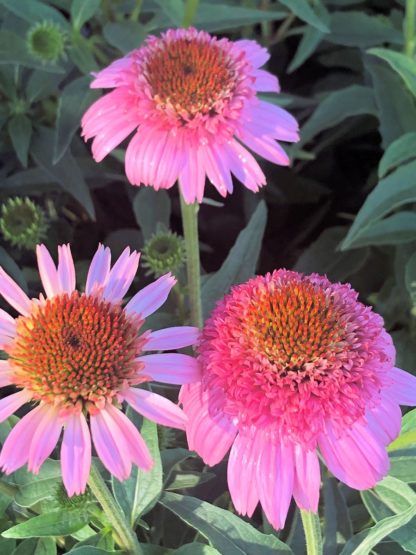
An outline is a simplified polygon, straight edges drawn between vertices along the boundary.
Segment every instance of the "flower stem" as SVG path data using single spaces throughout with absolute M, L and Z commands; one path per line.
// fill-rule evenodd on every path
M 189 27 L 193 22 L 198 9 L 199 4 L 199 0 L 187 0 L 186 3 L 185 7 L 185 11 L 183 21 L 183 27 Z
M 198 220 L 197 216 L 199 208 L 197 203 L 187 205 L 180 194 L 181 210 L 184 236 L 186 249 L 187 263 L 188 288 L 190 301 L 191 313 L 191 320 L 192 324 L 200 328 L 202 327 L 201 283 L 200 278 L 200 262 L 199 251 L 198 228 Z
M 94 495 L 101 505 L 120 543 L 120 545 L 127 554 L 132 555 L 143 555 L 142 549 L 134 532 L 127 522 L 124 515 L 109 490 L 94 462 L 92 463 L 89 480 L 89 485 Z
M 309 512 L 304 510 L 300 510 L 303 525 L 306 542 L 307 551 L 307 555 L 322 555 L 323 551 L 321 529 L 318 513 Z
M 405 16 L 404 21 L 404 53 L 410 57 L 413 57 L 416 44 L 416 0 L 406 0 Z

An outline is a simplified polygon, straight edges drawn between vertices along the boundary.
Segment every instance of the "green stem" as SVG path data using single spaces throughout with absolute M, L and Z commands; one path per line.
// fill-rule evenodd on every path
M 94 462 L 92 463 L 89 480 L 89 485 L 94 495 L 101 505 L 120 543 L 120 545 L 128 555 L 143 555 L 143 552 L 135 534 L 127 522 L 121 509 L 110 492 L 106 484 Z
M 199 0 L 187 0 L 186 3 L 185 7 L 185 11 L 183 21 L 183 27 L 189 27 L 193 22 L 197 12 L 199 4 Z
M 404 40 L 405 38 L 404 51 L 407 56 L 413 57 L 416 43 L 416 0 L 406 0 L 405 16 L 404 21 Z
M 300 512 L 303 525 L 306 542 L 307 551 L 307 555 L 322 555 L 323 551 L 321 529 L 318 513 L 309 512 L 302 510 Z
M 133 21 L 138 21 L 142 6 L 142 0 L 136 0 L 136 2 L 135 6 L 132 11 L 130 15 L 130 20 Z
M 198 220 L 197 216 L 199 208 L 198 203 L 187 205 L 180 194 L 181 210 L 184 236 L 186 249 L 187 263 L 188 288 L 190 301 L 191 313 L 191 320 L 192 324 L 198 327 L 202 327 L 203 320 L 202 317 L 201 292 L 200 269 L 199 244 L 198 233 Z

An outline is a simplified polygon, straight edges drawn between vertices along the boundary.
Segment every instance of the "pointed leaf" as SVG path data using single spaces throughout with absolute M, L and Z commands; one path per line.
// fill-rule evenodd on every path
M 36 516 L 22 523 L 16 525 L 3 532 L 2 536 L 8 538 L 19 538 L 42 537 L 69 535 L 84 527 L 89 522 L 89 518 L 87 512 L 76 510 L 58 510 L 49 513 Z
M 405 82 L 407 86 L 414 96 L 416 96 L 416 62 L 408 56 L 402 53 L 382 48 L 374 48 L 368 51 L 371 54 L 379 57 L 385 60 L 400 76 Z
M 8 123 L 8 132 L 19 160 L 24 167 L 27 167 L 28 155 L 29 148 L 32 132 L 32 124 L 28 117 L 23 114 L 16 115 L 11 118 Z
M 410 132 L 404 134 L 394 141 L 388 146 L 381 159 L 379 165 L 378 173 L 379 179 L 383 177 L 392 169 L 416 157 L 416 132 Z

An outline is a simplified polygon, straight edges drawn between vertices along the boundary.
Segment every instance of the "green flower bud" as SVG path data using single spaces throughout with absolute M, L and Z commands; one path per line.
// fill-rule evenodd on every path
M 59 506 L 64 509 L 80 509 L 84 508 L 93 501 L 93 497 L 90 490 L 88 486 L 84 494 L 76 495 L 69 497 L 63 484 L 64 483 L 59 483 L 56 488 L 55 499 Z
M 33 57 L 38 59 L 45 63 L 55 63 L 60 57 L 65 57 L 66 35 L 62 29 L 56 23 L 49 21 L 35 23 L 28 31 L 26 38 L 28 51 Z
M 148 273 L 158 277 L 170 271 L 174 274 L 176 274 L 185 261 L 186 257 L 185 244 L 183 238 L 172 232 L 163 230 L 155 233 L 145 245 L 142 251 L 142 256 L 143 266 L 148 269 Z
M 16 198 L 10 198 L 2 204 L 0 212 L 0 229 L 5 239 L 13 246 L 24 249 L 33 249 L 46 236 L 46 232 L 48 227 L 42 209 L 28 198 L 14 197 Z

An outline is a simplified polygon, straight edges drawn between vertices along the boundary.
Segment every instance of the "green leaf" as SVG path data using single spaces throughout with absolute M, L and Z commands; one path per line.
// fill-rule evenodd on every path
M 247 226 L 240 233 L 236 241 L 223 264 L 217 272 L 206 279 L 202 286 L 202 300 L 204 317 L 205 319 L 214 307 L 217 300 L 227 293 L 232 285 L 242 283 L 246 281 L 254 275 L 260 251 L 267 218 L 267 211 L 265 201 L 260 201 Z
M 221 553 L 214 548 L 210 546 L 199 543 L 194 542 L 194 543 L 187 544 L 174 551 L 173 551 L 172 555 L 221 555 Z
M 388 451 L 390 452 L 395 450 L 404 449 L 416 444 L 416 430 L 412 430 L 401 434 L 399 437 L 388 446 Z
M 92 18 L 100 6 L 101 0 L 88 0 L 87 2 L 84 0 L 72 0 L 70 10 L 71 20 L 75 29 L 80 30 L 83 25 L 90 19 Z
M 122 555 L 123 552 L 118 550 L 116 551 L 108 551 L 97 547 L 91 546 L 84 546 L 80 547 L 76 547 L 67 553 L 69 553 L 73 555 L 106 555 L 111 554 L 113 555 L 118 554 Z
M 32 132 L 32 124 L 28 117 L 23 114 L 12 116 L 8 123 L 8 132 L 18 158 L 21 163 L 24 167 L 27 167 L 28 155 L 29 148 Z
M 64 77 L 62 74 L 57 74 L 36 70 L 31 73 L 26 86 L 26 98 L 31 103 L 38 101 L 51 95 L 57 91 L 57 87 Z
M 413 307 L 416 307 L 416 251 L 410 258 L 407 263 L 405 269 L 405 282 L 406 288 L 409 294 Z M 402 426 L 405 421 L 404 419 L 402 422 Z M 414 413 L 413 410 L 410 414 Z
M 28 286 L 25 278 L 21 270 L 14 261 L 4 248 L 0 246 L 0 265 L 20 286 L 27 294 L 28 290 Z
M 25 522 L 15 525 L 2 533 L 3 537 L 10 538 L 50 537 L 51 536 L 70 535 L 83 527 L 90 521 L 87 513 L 83 511 L 73 510 L 60 510 L 36 516 Z
M 287 12 L 283 11 L 276 11 L 272 9 L 266 10 L 253 9 L 234 5 L 231 7 L 225 4 L 217 4 L 213 5 L 210 1 L 199 3 L 198 10 L 195 19 L 194 24 L 199 27 L 209 32 L 217 32 L 240 27 L 246 25 L 254 25 L 266 21 L 275 21 L 283 19 L 287 17 Z
M 342 249 L 348 249 L 363 230 L 372 223 L 403 204 L 416 201 L 416 160 L 400 167 L 395 171 L 379 182 L 367 198 L 356 217 L 342 245 Z
M 352 535 L 352 524 L 347 505 L 339 486 L 339 482 L 335 479 L 331 477 L 324 478 L 324 486 L 323 490 L 324 498 L 324 521 L 325 525 L 324 544 L 324 551 L 325 555 L 335 555 L 339 552 L 340 543 L 344 544 Z
M 374 48 L 367 51 L 371 54 L 379 57 L 387 62 L 400 76 L 405 82 L 407 86 L 414 96 L 416 96 L 416 63 L 412 58 L 402 53 L 382 48 Z
M 68 29 L 69 25 L 66 19 L 60 11 L 45 3 L 37 0 L 20 0 L 17 2 L 14 0 L 0 0 L 0 4 L 7 8 L 10 11 L 30 24 L 40 21 L 52 21 L 62 26 L 63 29 Z
M 143 417 L 143 423 L 140 430 L 142 436 L 151 454 L 154 464 L 150 471 L 143 471 L 134 466 L 129 478 L 122 482 L 113 477 L 112 480 L 113 492 L 119 504 L 133 527 L 136 521 L 139 517 L 147 512 L 154 506 L 158 499 L 162 490 L 162 468 L 158 444 L 157 425 Z M 135 412 L 129 408 L 128 416 L 138 428 L 138 423 L 141 418 Z
M 27 67 L 54 73 L 64 73 L 64 69 L 60 66 L 56 64 L 46 64 L 39 61 L 32 57 L 27 50 L 25 42 L 16 34 L 10 31 L 4 30 L 0 30 L 0 64 L 18 64 Z M 15 2 L 14 4 L 20 5 Z
M 20 470 L 14 474 L 11 475 L 19 489 L 15 496 L 15 500 L 20 506 L 27 507 L 31 507 L 40 501 L 55 496 L 58 485 L 62 480 L 60 464 L 59 462 L 51 459 L 47 459 L 42 466 L 37 476 L 23 469 Z
M 354 248 L 366 246 L 383 245 L 392 245 L 406 243 L 414 241 L 416 236 L 416 212 L 403 211 L 381 220 L 373 222 L 366 227 L 355 236 L 348 244 L 348 248 Z
M 389 475 L 399 479 L 407 483 L 416 483 L 416 447 L 390 452 L 389 456 L 391 465 Z
M 193 497 L 166 492 L 160 499 L 161 505 L 168 509 L 200 533 L 221 553 L 229 555 L 288 555 L 292 553 L 291 549 L 275 536 L 261 533 L 249 524 L 230 512 Z
M 138 48 L 142 43 L 146 37 L 146 31 L 142 24 L 135 21 L 125 21 L 122 23 L 118 23 L 108 22 L 103 28 L 103 34 L 108 43 L 118 49 L 124 54 L 129 52 L 134 49 Z
M 279 0 L 279 3 L 284 5 L 293 13 L 302 20 L 323 33 L 328 33 L 330 30 L 327 24 L 311 7 L 307 0 Z
M 162 465 L 163 467 L 164 485 L 168 483 L 175 466 L 183 462 L 189 458 L 193 458 L 196 456 L 195 453 L 183 448 L 164 449 L 161 453 Z
M 72 39 L 72 44 L 68 51 L 69 58 L 78 69 L 83 73 L 89 75 L 93 71 L 98 71 L 99 68 L 95 59 L 89 47 L 88 41 L 81 35 L 75 35 Z
M 170 23 L 177 27 L 181 27 L 184 17 L 185 12 L 183 0 L 154 0 L 160 11 L 166 15 Z
M 163 226 L 168 230 L 170 225 L 171 202 L 167 191 L 156 191 L 150 187 L 142 187 L 136 195 L 133 201 L 133 209 L 137 223 L 141 228 L 145 241 L 149 240 L 152 235 L 157 231 L 158 224 Z
M 383 177 L 392 169 L 416 157 L 416 132 L 409 132 L 401 136 L 390 144 L 384 153 L 379 163 L 378 174 L 379 178 Z
M 306 144 L 319 133 L 326 129 L 331 128 L 349 117 L 354 116 L 367 114 L 376 115 L 376 109 L 373 92 L 371 88 L 358 85 L 351 85 L 351 86 L 331 92 L 320 101 L 318 106 L 308 121 L 304 124 L 301 135 L 301 140 L 299 144 Z
M 363 11 L 337 11 L 331 14 L 330 21 L 330 25 L 331 33 L 324 38 L 333 43 L 348 46 L 365 48 L 378 45 L 387 42 L 400 45 L 403 44 L 403 37 L 401 31 L 396 29 L 384 18 L 368 15 Z
M 32 538 L 25 540 L 19 544 L 17 548 L 13 551 L 12 555 L 56 555 L 57 549 L 54 539 L 48 537 L 39 539 L 35 538 Z
M 54 146 L 54 153 L 53 164 L 57 164 L 67 150 L 75 133 L 79 128 L 82 115 L 92 102 L 98 98 L 98 91 L 89 89 L 91 79 L 85 76 L 71 81 L 63 90 L 60 95 L 57 111 L 56 128 Z
M 52 182 L 57 182 L 64 190 L 75 198 L 93 219 L 95 218 L 95 211 L 88 187 L 84 180 L 81 170 L 68 149 L 64 155 L 57 164 L 53 164 L 51 158 L 51 146 L 54 140 L 54 131 L 44 128 L 40 128 L 34 137 L 32 146 L 31 153 L 37 164 L 49 175 Z
M 308 27 L 305 31 L 299 44 L 296 51 L 295 55 L 287 69 L 287 73 L 291 73 L 297 69 L 313 54 L 325 35 L 326 34 L 322 32 L 313 27 Z

